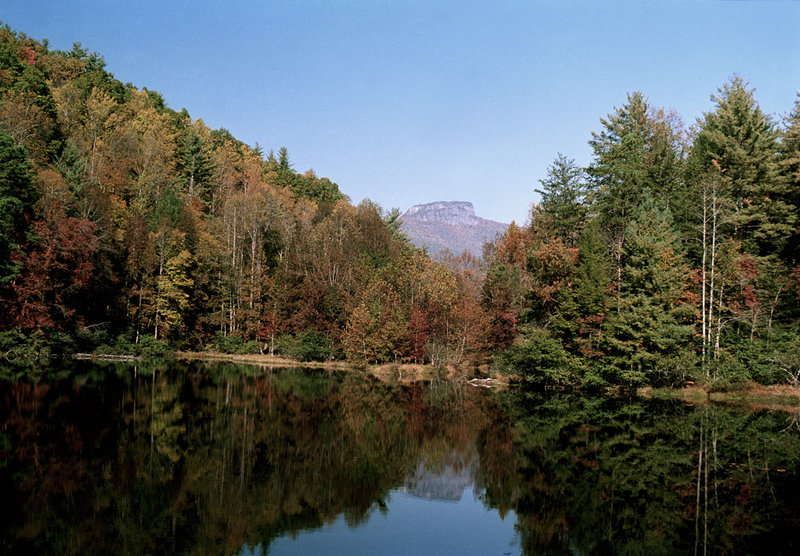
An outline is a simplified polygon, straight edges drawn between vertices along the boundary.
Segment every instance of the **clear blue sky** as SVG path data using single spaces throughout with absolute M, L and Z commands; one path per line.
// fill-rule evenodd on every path
M 599 129 L 599 119 L 624 102 L 627 93 L 640 89 L 652 104 L 678 110 L 687 125 L 713 106 L 709 97 L 736 72 L 749 81 L 763 110 L 778 118 L 790 111 L 800 87 L 800 2 L 514 1 L 356 0 L 306 1 L 129 1 L 3 0 L 0 20 L 35 39 L 49 38 L 52 48 L 69 49 L 75 40 L 104 56 L 108 68 L 118 79 L 161 92 L 172 109 L 184 108 L 213 127 L 224 127 L 249 145 L 258 142 L 266 151 L 286 146 L 297 171 L 311 168 L 337 182 L 355 203 L 367 196 L 387 209 L 440 200 L 472 200 L 479 215 L 496 220 L 524 222 L 538 182 L 559 151 L 585 165 L 590 161 L 589 134 Z

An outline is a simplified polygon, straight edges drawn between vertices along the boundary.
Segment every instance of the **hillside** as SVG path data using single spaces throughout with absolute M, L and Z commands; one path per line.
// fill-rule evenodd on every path
M 204 350 L 242 354 L 269 352 L 304 360 L 348 359 L 365 363 L 397 361 L 456 363 L 481 349 L 482 314 L 474 295 L 459 290 L 462 281 L 396 235 L 377 204 L 365 201 L 353 206 L 332 179 L 294 170 L 286 147 L 265 153 L 240 141 L 225 129 L 213 129 L 184 110 L 174 111 L 159 93 L 120 80 L 106 70 L 103 58 L 75 44 L 69 52 L 48 49 L 48 44 L 0 27 L 0 358 L 10 359 L 92 352 L 120 355 L 163 354 L 167 349 Z M 466 309 L 476 324 L 457 336 L 450 323 L 462 320 Z
M 401 218 L 402 230 L 417 248 L 427 247 L 428 251 L 433 255 L 446 248 L 456 255 L 466 250 L 477 256 L 481 257 L 483 244 L 494 239 L 496 235 L 504 232 L 508 225 L 476 216 L 474 207 L 471 202 L 457 201 L 437 202 L 412 206 Z

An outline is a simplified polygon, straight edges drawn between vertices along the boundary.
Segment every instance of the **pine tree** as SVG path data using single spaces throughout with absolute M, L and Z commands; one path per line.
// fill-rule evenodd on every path
M 648 105 L 640 92 L 628 96 L 628 102 L 605 119 L 600 119 L 603 129 L 600 133 L 592 133 L 592 139 L 589 143 L 594 152 L 594 160 L 588 169 L 595 191 L 594 198 L 595 208 L 600 214 L 604 228 L 609 231 L 617 246 L 617 252 L 621 251 L 624 235 L 632 210 L 638 205 L 641 192 L 647 184 L 644 151 L 650 136 L 647 118 Z
M 201 122 L 186 126 L 178 143 L 178 170 L 185 185 L 188 202 L 197 197 L 208 200 L 210 195 L 207 190 L 213 177 L 214 167 L 208 143 L 201 135 L 205 130 Z
M 781 138 L 780 149 L 780 167 L 783 177 L 787 183 L 787 199 L 792 207 L 795 221 L 800 220 L 800 95 L 799 93 L 792 111 L 786 119 L 786 126 Z M 784 254 L 784 258 L 789 266 L 795 266 L 800 264 L 800 231 L 797 227 L 787 243 Z
M 716 104 L 715 111 L 705 114 L 690 156 L 693 179 L 697 183 L 712 166 L 717 166 L 724 175 L 729 184 L 729 196 L 732 208 L 727 221 L 730 236 L 743 244 L 745 251 L 753 255 L 767 256 L 780 253 L 796 226 L 797 219 L 788 200 L 788 182 L 779 175 L 777 153 L 779 149 L 777 130 L 770 118 L 761 111 L 747 83 L 738 77 L 734 77 L 711 98 Z
M 0 130 L 0 283 L 7 281 L 18 275 L 19 267 L 12 259 L 11 254 L 19 251 L 19 245 L 24 242 L 24 236 L 28 226 L 26 218 L 30 215 L 37 197 L 36 190 L 32 183 L 31 170 L 26 150 L 22 147 L 15 146 L 13 138 Z
M 637 383 L 664 379 L 653 373 L 670 370 L 671 358 L 678 356 L 688 347 L 694 326 L 685 323 L 692 309 L 684 303 L 688 271 L 683 262 L 678 233 L 673 229 L 671 211 L 653 198 L 648 189 L 644 191 L 642 203 L 635 212 L 626 232 L 627 239 L 624 252 L 625 263 L 622 272 L 617 310 L 611 313 L 607 326 L 609 346 L 615 359 L 614 364 L 621 373 L 616 378 L 626 382 Z
M 599 133 L 593 133 L 589 143 L 594 152 L 594 160 L 587 170 L 594 190 L 592 208 L 600 217 L 600 224 L 612 247 L 617 264 L 617 279 L 621 279 L 622 255 L 627 229 L 633 213 L 641 201 L 644 189 L 649 189 L 654 197 L 662 200 L 668 206 L 679 205 L 683 187 L 680 177 L 682 165 L 682 149 L 679 137 L 679 122 L 662 110 L 652 109 L 639 91 L 628 95 L 627 103 L 601 121 L 604 129 Z
M 565 343 L 575 351 L 587 357 L 593 357 L 602 354 L 601 340 L 603 323 L 606 319 L 610 297 L 609 286 L 612 279 L 608 251 L 600 236 L 599 226 L 596 220 L 592 220 L 583 230 L 578 251 L 578 263 L 572 278 L 572 288 L 562 296 L 563 300 L 553 321 L 553 327 Z
M 532 221 L 532 227 L 546 227 L 545 233 L 559 238 L 568 246 L 573 247 L 577 245 L 587 212 L 586 198 L 588 191 L 588 187 L 583 169 L 577 166 L 574 160 L 559 154 L 548 168 L 547 177 L 539 182 L 543 187 L 534 191 L 540 194 L 541 198 L 536 215 Z M 542 218 L 545 222 L 537 222 L 537 218 Z

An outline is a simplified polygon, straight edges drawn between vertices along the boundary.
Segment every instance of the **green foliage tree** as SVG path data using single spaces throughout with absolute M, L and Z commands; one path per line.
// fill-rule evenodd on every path
M 653 109 L 639 91 L 628 95 L 627 103 L 600 121 L 604 128 L 598 133 L 593 132 L 589 143 L 593 150 L 594 160 L 587 169 L 593 188 L 592 209 L 600 219 L 602 229 L 609 239 L 617 262 L 618 280 L 622 262 L 622 253 L 628 225 L 645 189 L 649 189 L 654 197 L 664 200 L 667 206 L 680 204 L 682 185 L 679 179 L 682 166 L 682 154 L 677 121 L 664 111 Z
M 676 115 L 650 106 L 641 93 L 633 93 L 604 119 L 590 141 L 594 157 L 585 173 L 563 154 L 556 157 L 536 191 L 542 196 L 527 229 L 512 223 L 503 237 L 486 247 L 484 262 L 444 256 L 450 270 L 411 246 L 400 231 L 399 210 L 386 212 L 368 199 L 355 206 L 330 179 L 295 171 L 286 148 L 263 157 L 260 147 L 251 148 L 224 129 L 211 130 L 185 111 L 173 112 L 158 93 L 121 83 L 106 71 L 104 59 L 77 44 L 62 53 L 5 27 L 0 35 L 0 317 L 19 320 L 43 342 L 86 325 L 80 341 L 90 347 L 88 337 L 163 337 L 174 345 L 226 345 L 253 351 L 255 339 L 298 338 L 313 328 L 329 340 L 332 354 L 344 352 L 358 361 L 462 361 L 465 353 L 482 363 L 490 352 L 516 345 L 516 355 L 542 357 L 554 369 L 563 361 L 578 370 L 549 384 L 592 380 L 601 366 L 612 362 L 611 382 L 674 382 L 693 361 L 693 347 L 685 334 L 694 320 L 702 340 L 699 350 L 721 377 L 776 379 L 767 369 L 775 354 L 788 354 L 800 310 L 797 300 L 800 204 L 800 100 L 787 118 L 782 133 L 760 109 L 746 83 L 735 77 L 713 97 L 716 105 L 698 124 L 688 161 L 682 125 Z M 759 364 L 757 372 L 731 363 L 740 355 Z
M 732 207 L 727 226 L 731 237 L 742 243 L 746 253 L 765 256 L 780 253 L 795 229 L 797 217 L 788 201 L 788 182 L 779 175 L 776 153 L 779 149 L 778 134 L 774 124 L 760 109 L 748 84 L 739 77 L 734 77 L 712 97 L 717 109 L 705 114 L 699 125 L 699 130 L 690 154 L 690 167 L 695 180 L 702 179 L 702 173 L 716 165 L 724 174 L 730 185 L 728 193 Z
M 488 270 L 486 280 L 483 287 L 481 303 L 489 318 L 489 329 L 487 333 L 489 345 L 496 349 L 500 349 L 510 346 L 516 335 L 520 319 L 520 314 L 524 308 L 525 287 L 524 282 L 523 269 L 505 262 L 495 262 Z
M 539 389 L 575 386 L 579 384 L 585 372 L 585 363 L 579 358 L 565 350 L 560 340 L 554 337 L 546 329 L 536 328 L 523 332 L 511 347 L 504 351 L 499 358 L 499 366 L 503 372 L 520 377 L 522 381 L 526 386 Z
M 328 336 L 322 332 L 315 330 L 306 330 L 297 337 L 297 345 L 295 353 L 291 354 L 303 361 L 323 361 L 331 359 L 333 351 L 332 342 Z
M 619 289 L 616 293 L 617 303 L 607 322 L 606 337 L 614 365 L 619 373 L 615 380 L 630 383 L 661 382 L 685 378 L 672 375 L 686 369 L 676 361 L 689 349 L 694 328 L 690 319 L 694 311 L 685 301 L 688 270 L 683 263 L 679 237 L 672 225 L 672 217 L 669 209 L 655 199 L 645 190 L 642 201 L 626 231 L 625 262 Z
M 786 118 L 785 127 L 780 143 L 780 159 L 779 163 L 781 172 L 787 183 L 787 200 L 791 204 L 796 221 L 800 219 L 800 92 L 792 110 Z M 791 268 L 800 264 L 800 229 L 796 229 L 787 242 L 783 254 L 784 259 Z
M 552 234 L 560 239 L 568 246 L 573 247 L 577 245 L 587 214 L 588 207 L 586 198 L 589 191 L 588 186 L 583 169 L 576 165 L 574 159 L 570 159 L 559 153 L 557 157 L 548 168 L 547 177 L 539 181 L 543 189 L 534 189 L 541 196 L 541 200 L 532 219 L 532 227 L 538 229 L 544 226 L 546 235 Z M 541 218 L 545 218 L 545 222 L 540 222 Z
M 609 288 L 612 281 L 611 266 L 607 248 L 601 238 L 597 220 L 592 220 L 582 231 L 578 253 L 578 261 L 574 272 L 571 277 L 571 287 L 564 292 L 557 313 L 552 320 L 553 328 L 565 344 L 570 347 L 572 351 L 590 359 L 602 355 L 602 341 L 603 324 L 611 301 Z
M 184 249 L 166 261 L 163 270 L 157 279 L 155 297 L 154 332 L 153 337 L 156 338 L 174 336 L 184 327 L 184 314 L 190 304 L 189 290 L 194 283 L 188 275 L 188 269 L 191 263 L 191 254 Z
M 340 191 L 338 185 L 325 177 L 319 178 L 311 169 L 301 175 L 296 175 L 291 181 L 291 189 L 296 196 L 309 199 L 317 203 L 333 203 L 339 200 L 343 200 L 345 197 Z
M 178 152 L 177 165 L 181 180 L 186 189 L 188 200 L 198 197 L 209 201 L 209 187 L 214 174 L 214 164 L 212 159 L 208 142 L 204 137 L 207 133 L 202 133 L 206 130 L 200 121 L 193 123 L 188 123 L 182 131 L 178 144 Z
M 26 150 L 15 145 L 13 139 L 7 134 L 0 130 L 0 282 L 6 282 L 19 274 L 19 262 L 12 258 L 12 254 L 18 253 L 20 245 L 25 241 L 25 233 L 28 228 L 28 220 L 38 196 L 32 181 L 31 169 Z
M 383 218 L 390 235 L 394 241 L 396 240 L 406 244 L 410 244 L 410 241 L 406 235 L 402 230 L 402 222 L 400 218 L 402 215 L 399 208 L 395 207 L 385 214 Z

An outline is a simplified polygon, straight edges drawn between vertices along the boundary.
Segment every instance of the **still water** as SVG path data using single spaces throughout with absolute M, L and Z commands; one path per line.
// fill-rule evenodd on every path
M 800 417 L 796 413 L 646 400 L 533 395 L 518 391 L 486 392 L 460 382 L 437 381 L 408 385 L 381 382 L 361 374 L 291 369 L 266 370 L 228 364 L 150 364 L 142 366 L 85 364 L 73 369 L 38 371 L 5 370 L 0 393 L 0 554 L 542 554 L 798 553 L 800 526 Z

